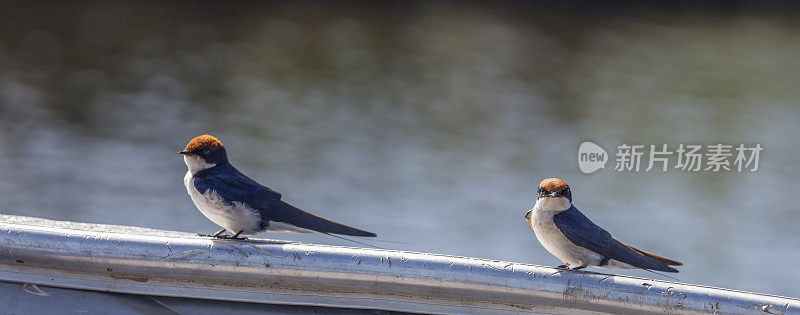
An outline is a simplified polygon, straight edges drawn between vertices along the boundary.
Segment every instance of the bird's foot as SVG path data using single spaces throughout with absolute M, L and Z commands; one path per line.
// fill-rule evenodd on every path
M 206 237 L 210 237 L 218 239 L 228 239 L 233 238 L 229 235 L 225 234 L 215 235 L 217 234 L 196 234 L 199 236 Z
M 222 234 L 226 232 L 226 229 L 222 229 L 214 234 L 196 234 L 199 236 L 208 237 L 212 237 L 218 239 L 224 239 L 243 240 L 247 240 L 247 238 L 245 237 L 239 237 L 239 235 L 244 231 L 240 231 L 232 236 L 231 236 L 227 234 Z
M 208 237 L 221 238 L 230 238 L 228 237 L 230 236 L 226 235 L 221 234 L 226 232 L 226 229 L 222 229 L 214 234 L 198 234 L 198 236 Z
M 587 267 L 587 266 L 584 265 L 573 267 L 568 266 L 570 265 L 564 264 L 563 265 L 557 266 L 556 269 L 565 270 L 575 271 L 583 269 Z
M 247 238 L 245 237 L 239 237 L 239 235 L 244 231 L 240 231 L 238 232 L 234 235 L 231 237 L 230 237 L 231 239 L 242 240 L 247 240 Z

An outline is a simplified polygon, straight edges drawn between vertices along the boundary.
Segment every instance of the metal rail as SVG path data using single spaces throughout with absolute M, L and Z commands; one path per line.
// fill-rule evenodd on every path
M 510 262 L 411 252 L 319 245 L 264 239 L 251 239 L 247 241 L 216 240 L 185 233 L 131 227 L 55 221 L 21 216 L 0 215 L 0 281 L 44 285 L 56 287 L 155 296 L 165 296 L 256 303 L 317 306 L 433 313 L 631 313 L 731 313 L 800 314 L 800 300 L 776 296 L 624 276 L 586 272 L 559 271 L 553 268 Z

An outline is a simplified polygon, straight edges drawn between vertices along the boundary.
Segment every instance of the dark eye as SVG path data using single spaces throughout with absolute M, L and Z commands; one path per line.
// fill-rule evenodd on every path
M 204 155 L 207 155 L 211 152 L 207 149 L 206 149 L 202 151 L 203 156 Z

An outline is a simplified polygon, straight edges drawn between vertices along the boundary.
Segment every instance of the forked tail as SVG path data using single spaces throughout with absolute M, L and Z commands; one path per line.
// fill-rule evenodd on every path
M 324 233 L 329 233 L 353 236 L 370 237 L 376 237 L 377 234 L 348 226 L 338 222 L 326 219 L 302 210 L 280 200 L 276 200 L 260 211 L 262 218 L 271 221 L 275 221 L 287 223 L 298 227 Z

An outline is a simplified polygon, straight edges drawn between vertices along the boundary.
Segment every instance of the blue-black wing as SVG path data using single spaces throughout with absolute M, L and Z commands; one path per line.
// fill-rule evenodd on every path
M 610 233 L 595 224 L 573 206 L 558 214 L 554 215 L 553 220 L 555 224 L 564 235 L 573 243 L 577 245 L 593 251 L 607 258 L 622 262 L 638 268 L 656 270 L 670 272 L 677 272 L 679 271 L 667 265 L 681 265 L 681 263 L 664 258 L 650 253 L 639 250 L 616 240 L 612 237 Z
M 280 193 L 258 183 L 244 175 L 227 163 L 216 166 L 210 170 L 198 172 L 194 177 L 194 184 L 196 189 L 202 194 L 208 190 L 212 190 L 224 199 L 230 202 L 236 201 L 241 202 L 256 208 L 266 207 L 273 202 L 282 198 Z
M 252 180 L 227 163 L 217 166 L 207 171 L 198 172 L 194 178 L 194 184 L 200 193 L 204 193 L 210 189 L 229 202 L 241 202 L 254 208 L 260 213 L 262 220 L 287 223 L 302 228 L 325 233 L 332 233 L 345 235 L 375 237 L 376 234 L 358 229 L 330 220 L 320 217 L 297 208 L 281 200 L 281 194 Z

